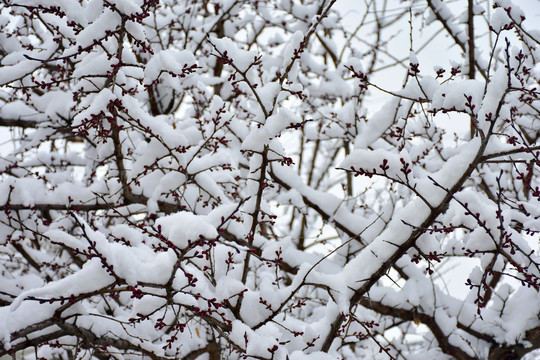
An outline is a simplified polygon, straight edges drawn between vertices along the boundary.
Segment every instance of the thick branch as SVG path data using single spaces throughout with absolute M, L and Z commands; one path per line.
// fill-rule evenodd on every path
M 469 360 L 474 358 L 470 356 L 460 348 L 451 344 L 448 340 L 448 336 L 443 331 L 437 323 L 434 317 L 430 315 L 418 312 L 414 309 L 410 310 L 406 310 L 394 307 L 391 307 L 364 297 L 365 298 L 360 299 L 359 304 L 374 311 L 383 315 L 391 316 L 397 318 L 408 321 L 419 321 L 426 325 L 429 328 L 436 339 L 442 351 L 453 356 L 457 359 L 462 360 Z
M 419 237 L 424 233 L 424 229 L 430 227 L 437 218 L 441 214 L 447 209 L 449 204 L 453 197 L 459 190 L 470 176 L 480 161 L 489 140 L 488 135 L 481 144 L 474 159 L 456 183 L 449 189 L 439 205 L 431 209 L 430 213 L 420 226 L 414 229 L 409 237 L 380 265 L 376 271 L 371 274 L 361 287 L 355 290 L 353 295 L 350 300 L 350 306 L 351 308 L 359 302 L 365 295 L 387 272 L 416 242 Z M 343 317 L 337 316 L 322 346 L 322 351 L 328 351 L 343 321 Z
M 149 199 L 143 195 L 140 195 L 129 193 L 124 203 L 116 203 L 96 202 L 93 204 L 86 203 L 56 204 L 44 203 L 28 205 L 24 204 L 15 204 L 9 203 L 0 205 L 0 209 L 7 211 L 34 210 L 47 211 L 45 210 L 62 211 L 80 211 L 84 212 L 102 210 L 107 210 L 120 208 L 128 205 L 135 204 L 147 205 Z M 178 205 L 162 201 L 158 201 L 159 210 L 166 213 L 171 213 L 186 210 Z

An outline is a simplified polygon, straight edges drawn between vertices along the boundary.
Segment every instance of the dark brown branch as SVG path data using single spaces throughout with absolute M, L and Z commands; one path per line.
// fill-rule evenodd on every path
M 129 205 L 136 204 L 146 205 L 148 202 L 148 198 L 142 195 L 140 195 L 129 193 L 124 203 L 109 203 L 96 201 L 94 204 L 84 203 L 58 204 L 43 203 L 30 205 L 22 204 L 15 204 L 9 203 L 0 205 L 0 209 L 5 211 L 36 210 L 45 211 L 49 210 L 60 211 L 82 211 L 84 212 L 102 210 L 108 210 L 121 208 Z M 158 201 L 159 210 L 166 213 L 171 213 L 181 211 L 186 211 L 181 206 L 163 201 Z
M 540 150 L 540 145 L 536 145 L 538 146 L 532 146 L 527 148 L 523 147 L 510 150 L 504 151 L 499 152 L 486 155 L 481 158 L 481 162 L 486 162 L 487 160 L 499 157 L 516 154 L 523 153 L 527 153 L 531 151 L 533 151 Z
M 469 79 L 475 79 L 475 62 L 476 64 L 475 55 L 475 51 L 474 24 L 474 0 L 468 0 L 468 22 L 467 26 L 468 30 L 468 42 L 467 46 L 468 54 L 468 75 Z M 470 137 L 473 138 L 476 133 L 475 119 L 472 114 L 470 117 Z
M 259 223 L 258 219 L 261 209 L 262 197 L 266 179 L 268 163 L 268 146 L 265 146 L 263 153 L 260 155 L 262 158 L 260 167 L 259 171 L 260 171 L 259 179 L 257 180 L 258 184 L 258 188 L 255 201 L 255 206 L 254 210 L 252 214 L 252 222 L 250 230 L 248 237 L 248 245 L 251 250 L 256 233 L 256 229 Z M 245 258 L 242 276 L 242 283 L 246 283 L 249 267 L 250 251 L 248 251 Z
M 45 119 L 37 120 L 28 120 L 20 119 L 4 118 L 0 117 L 0 127 L 15 127 L 23 129 L 34 129 L 42 127 L 41 125 L 48 128 L 54 129 L 57 133 L 68 134 L 73 134 L 74 136 L 78 136 L 77 134 L 73 133 L 73 129 L 69 126 L 61 126 L 54 124 L 50 123 L 50 121 Z
M 10 127 L 29 128 L 36 128 L 41 122 L 42 121 L 33 120 L 13 119 L 9 119 L 1 117 L 0 118 L 0 126 Z
M 450 343 L 447 335 L 445 335 L 433 316 L 419 312 L 415 309 L 410 310 L 406 310 L 395 307 L 391 307 L 364 297 L 365 298 L 360 299 L 359 304 L 380 314 L 397 318 L 408 321 L 419 321 L 428 327 L 436 339 L 442 351 L 447 354 L 452 354 L 456 359 L 463 360 L 471 360 L 475 358 L 470 356 L 460 348 L 455 346 Z
M 447 190 L 446 194 L 438 206 L 433 208 L 430 213 L 420 226 L 413 230 L 411 234 L 394 252 L 390 257 L 383 262 L 375 272 L 373 272 L 360 288 L 356 289 L 350 300 L 350 306 L 351 308 L 359 302 L 365 295 L 387 272 L 416 242 L 417 239 L 424 233 L 423 229 L 430 227 L 435 220 L 447 209 L 449 204 L 453 197 L 459 190 L 475 169 L 484 153 L 486 147 L 495 122 L 492 122 L 487 136 L 482 142 L 476 155 L 460 178 L 451 188 Z M 343 316 L 337 316 L 335 320 L 332 324 L 329 332 L 326 337 L 322 347 L 322 351 L 327 352 L 336 336 L 343 321 Z

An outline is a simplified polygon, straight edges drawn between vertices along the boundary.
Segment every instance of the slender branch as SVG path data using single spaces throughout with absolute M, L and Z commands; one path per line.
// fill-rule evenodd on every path
M 409 237 L 403 242 L 397 248 L 376 270 L 372 272 L 359 288 L 354 290 L 352 297 L 350 299 L 350 308 L 357 304 L 379 279 L 385 275 L 392 265 L 396 263 L 416 242 L 419 237 L 423 234 L 423 228 L 429 227 L 448 207 L 449 203 L 475 169 L 483 155 L 494 126 L 495 120 L 490 124 L 490 130 L 485 138 L 481 143 L 476 155 L 467 168 L 460 177 L 448 191 L 437 207 L 432 208 L 429 214 L 418 228 L 414 229 Z M 329 332 L 326 337 L 321 349 L 322 351 L 327 352 L 336 336 L 344 318 L 338 315 L 332 324 Z M 499 105 L 502 106 L 502 99 Z

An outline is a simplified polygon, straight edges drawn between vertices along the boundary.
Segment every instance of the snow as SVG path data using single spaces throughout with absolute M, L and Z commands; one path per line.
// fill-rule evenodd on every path
M 499 33 L 504 27 L 509 26 L 512 22 L 505 10 L 501 8 L 498 8 L 494 9 L 491 15 L 490 24 L 491 28 L 496 32 Z
M 467 249 L 483 251 L 489 251 L 495 249 L 496 245 L 492 239 L 486 234 L 484 229 L 480 228 L 476 228 L 471 232 L 465 245 Z
M 407 223 L 413 226 L 420 226 L 422 222 L 429 214 L 429 208 L 419 199 L 414 199 L 402 208 L 394 212 L 392 219 L 383 232 L 376 238 L 358 255 L 345 266 L 342 274 L 346 277 L 349 284 L 361 284 L 368 279 L 393 255 L 394 251 L 404 243 L 409 237 L 413 230 L 411 226 L 405 224 Z
M 523 327 L 530 327 L 539 326 L 538 313 L 536 310 L 540 304 L 540 300 L 538 297 L 538 292 L 532 288 L 520 287 L 515 293 L 510 296 L 511 302 L 507 304 L 507 307 L 501 320 L 501 325 L 504 331 L 504 338 L 500 340 L 510 343 L 521 341 L 520 337 Z
M 165 298 L 154 296 L 147 295 L 142 297 L 141 299 L 136 299 L 133 304 L 133 315 L 140 314 L 145 315 L 152 314 L 155 310 L 160 308 L 166 305 L 167 301 Z M 179 299 L 175 299 L 175 301 L 179 301 Z
M 23 302 L 17 312 L 11 311 L 11 308 L 7 306 L 0 308 L 0 322 L 3 326 L 0 326 L 0 338 L 3 344 L 3 348 L 7 350 L 13 345 L 10 340 L 10 336 L 13 332 L 30 325 L 35 322 L 39 322 L 50 318 L 57 306 L 52 304 L 40 304 L 40 306 L 36 306 L 37 302 Z
M 400 98 L 394 98 L 384 105 L 382 109 L 369 118 L 368 122 L 361 124 L 359 135 L 355 138 L 354 147 L 357 149 L 361 149 L 366 148 L 373 144 L 393 123 L 395 118 L 394 114 L 390 110 L 398 110 L 400 106 Z
M 304 203 L 301 195 L 296 189 L 292 189 L 286 192 L 282 192 L 277 199 L 279 203 L 284 205 L 287 204 L 291 204 L 300 209 L 305 207 L 305 203 Z
M 110 89 L 106 88 L 94 96 L 93 96 L 88 99 L 88 105 L 85 110 L 81 111 L 74 117 L 73 122 L 73 126 L 78 126 L 83 124 L 85 119 L 88 119 L 92 117 L 92 115 L 96 115 L 103 111 L 107 111 L 107 106 L 110 102 L 115 100 L 117 98 Z
M 73 76 L 77 78 L 83 77 L 89 74 L 101 75 L 106 74 L 107 71 L 110 71 L 112 63 L 108 58 L 106 54 L 92 53 L 83 58 L 76 70 L 73 72 Z
M 467 97 L 471 97 L 470 105 L 474 105 L 474 113 L 476 113 L 480 107 L 484 94 L 484 85 L 482 81 L 478 80 L 460 80 L 445 84 L 433 95 L 432 107 L 435 109 L 448 109 L 446 110 L 454 109 L 460 111 L 470 111 L 470 107 L 467 107 L 468 102 Z
M 479 124 L 480 128 L 486 131 L 490 124 L 484 119 L 490 118 L 494 120 L 498 110 L 501 99 L 504 99 L 508 87 L 507 70 L 501 67 L 502 68 L 497 69 L 490 79 L 488 84 L 486 93 L 482 102 L 482 108 L 479 114 Z M 503 111 L 500 115 L 504 116 L 507 115 Z
M 168 72 L 179 75 L 182 75 L 182 69 L 190 67 L 196 64 L 195 58 L 191 52 L 187 50 L 179 51 L 172 49 L 168 49 L 155 54 L 151 58 L 145 68 L 144 73 L 144 81 L 146 84 L 150 84 L 158 78 L 162 72 Z
M 183 249 L 187 247 L 190 241 L 193 242 L 199 240 L 201 237 L 210 239 L 215 238 L 218 234 L 214 226 L 206 220 L 206 216 L 200 215 L 195 215 L 189 212 L 182 212 L 159 218 L 156 222 L 156 226 L 160 226 L 162 230 L 162 234 L 174 244 L 178 249 Z
M 216 48 L 218 52 L 222 55 L 226 55 L 241 72 L 245 72 L 252 64 L 258 56 L 258 53 L 255 51 L 247 51 L 242 49 L 238 47 L 236 42 L 229 38 L 222 38 L 210 37 L 210 41 Z
M 521 23 L 522 19 L 525 19 L 525 13 L 515 1 L 507 0 L 498 0 L 493 3 L 503 8 L 504 9 L 508 9 L 510 15 L 518 24 Z
M 449 189 L 456 183 L 458 182 L 460 178 L 466 171 L 478 153 L 481 143 L 479 138 L 476 138 L 459 148 L 459 152 L 455 155 L 449 158 L 441 169 L 434 173 L 431 177 L 435 182 L 444 188 Z M 438 190 L 440 191 L 429 192 L 429 196 L 425 195 L 435 203 L 444 196 L 446 195 L 446 191 Z
M 88 23 L 93 22 L 96 20 L 103 11 L 103 0 L 89 0 L 88 2 L 84 3 L 84 13 L 88 22 Z
M 295 51 L 298 51 L 300 48 L 300 44 L 304 38 L 304 34 L 300 31 L 296 31 L 288 41 L 285 46 L 282 52 L 283 61 L 282 66 L 283 69 L 287 68 L 292 61 L 295 57 Z
M 45 114 L 49 117 L 54 118 L 60 115 L 68 119 L 70 118 L 70 112 L 71 108 L 75 105 L 72 98 L 72 94 L 67 92 L 59 91 L 50 91 L 39 97 L 36 97 L 35 102 L 37 109 Z
M 409 60 L 410 66 L 418 66 L 419 64 L 419 62 L 415 52 L 413 51 L 412 50 L 409 54 Z
M 268 309 L 260 303 L 261 295 L 257 292 L 248 290 L 244 295 L 242 305 L 240 312 L 240 316 L 246 325 L 252 327 L 258 324 L 271 314 L 272 309 Z
M 277 99 L 280 93 L 281 89 L 281 85 L 277 82 L 269 82 L 261 87 L 261 88 L 256 90 L 259 97 L 266 112 L 270 112 L 273 108 L 275 99 Z
M 436 93 L 440 85 L 432 76 L 426 76 L 418 80 L 416 78 L 409 81 L 404 89 L 398 91 L 397 94 L 401 95 L 410 99 L 420 99 L 423 101 L 430 100 L 432 94 Z
M 2 60 L 2 66 L 0 66 L 0 85 L 4 85 L 9 83 L 15 80 L 23 77 L 33 72 L 41 66 L 41 62 L 26 59 L 13 65 L 5 65 Z M 48 48 L 51 50 L 46 50 L 43 52 L 41 52 L 35 57 L 41 59 L 45 59 L 52 54 L 52 49 Z M 51 46 L 53 44 L 48 44 Z
M 384 174 L 390 178 L 399 179 L 406 182 L 405 172 L 400 169 L 404 169 L 404 163 L 408 164 L 412 163 L 406 150 L 403 150 L 399 153 L 390 152 L 383 149 L 367 150 L 363 149 L 356 149 L 342 161 L 339 167 L 348 170 L 354 169 L 358 170 L 362 169 L 368 173 Z M 415 174 L 411 173 L 407 175 L 413 180 Z M 383 170 L 381 166 L 386 167 L 382 164 L 386 164 L 387 170 Z M 410 185 L 414 187 L 414 180 Z
M 346 65 L 351 68 L 358 73 L 362 73 L 364 72 L 362 63 L 361 59 L 360 59 L 356 57 L 351 57 L 347 59 Z
M 121 0 L 112 0 L 111 3 L 119 10 L 124 14 L 138 13 L 142 13 L 142 11 L 141 7 L 144 3 L 144 0 L 133 0 L 129 1 Z
M 172 171 L 164 176 L 159 180 L 159 184 L 155 188 L 153 192 L 152 199 L 158 199 L 162 193 L 167 193 L 176 189 L 182 185 L 186 182 L 186 176 L 180 172 L 176 172 Z
M 435 312 L 435 320 L 441 329 L 441 330 L 445 336 L 449 336 L 456 331 L 457 327 L 457 318 L 450 316 L 444 309 L 440 308 Z
M 104 10 L 100 16 L 82 30 L 76 37 L 77 45 L 83 48 L 86 48 L 93 44 L 95 39 L 103 39 L 106 35 L 107 30 L 113 30 L 121 24 L 122 20 L 120 15 L 116 12 L 109 10 Z M 67 49 L 62 56 L 70 55 L 76 53 L 77 49 L 73 48 L 74 49 Z M 101 8 L 96 1 L 91 7 L 95 6 L 96 12 Z
M 23 101 L 16 100 L 2 106 L 0 109 L 0 116 L 8 119 L 11 118 L 16 118 L 21 120 L 28 119 L 30 120 L 32 117 L 36 117 L 37 114 L 35 110 L 26 105 Z
M 61 280 L 49 283 L 40 288 L 36 288 L 24 291 L 13 301 L 9 308 L 12 312 L 17 310 L 21 305 L 25 299 L 29 297 L 46 298 L 50 296 L 54 297 L 58 294 L 63 294 L 67 297 L 66 291 L 76 296 L 84 292 L 88 291 L 89 287 L 97 290 L 105 287 L 113 283 L 114 279 L 107 274 L 98 258 L 94 258 L 86 262 L 81 270 Z

